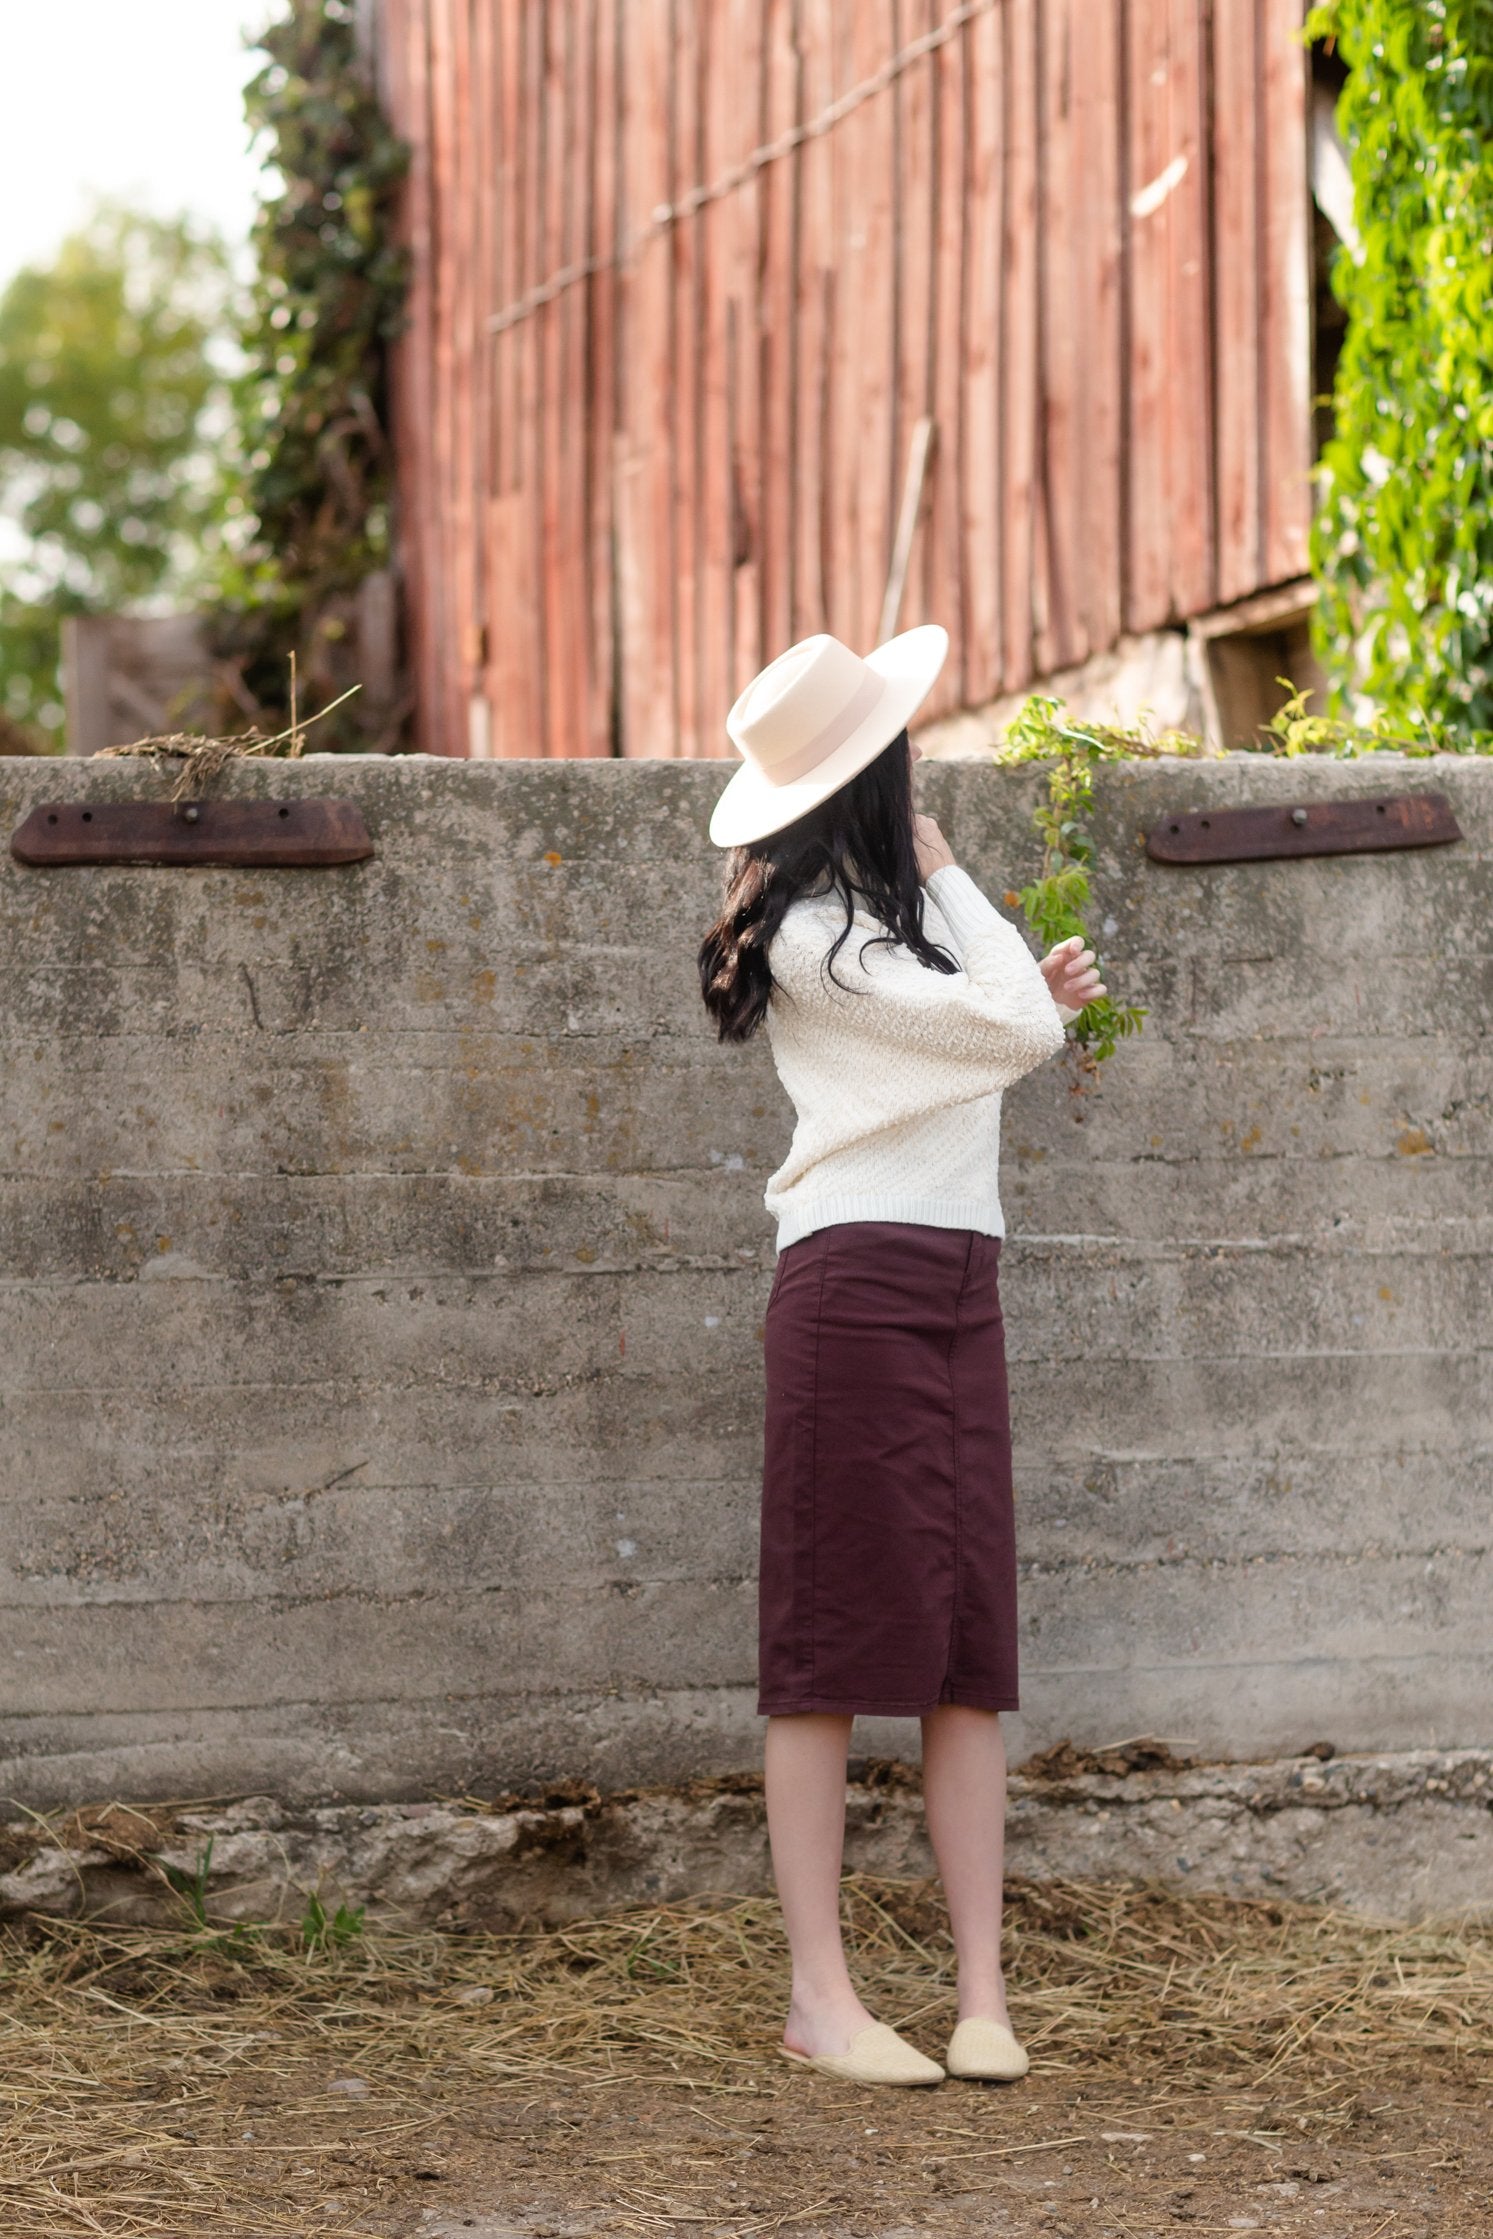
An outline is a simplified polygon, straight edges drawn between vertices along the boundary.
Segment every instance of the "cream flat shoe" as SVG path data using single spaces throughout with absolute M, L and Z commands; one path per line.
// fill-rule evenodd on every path
M 1025 2076 L 1030 2066 L 1027 2053 L 1006 2025 L 985 2017 L 967 2017 L 958 2023 L 949 2041 L 946 2055 L 947 2071 L 950 2075 L 967 2079 L 1013 2081 Z
M 810 2056 L 795 2051 L 785 2045 L 778 2046 L 784 2057 L 841 2079 L 860 2083 L 905 2086 L 931 2085 L 944 2079 L 945 2070 L 883 2022 L 870 2022 L 854 2034 L 845 2053 Z

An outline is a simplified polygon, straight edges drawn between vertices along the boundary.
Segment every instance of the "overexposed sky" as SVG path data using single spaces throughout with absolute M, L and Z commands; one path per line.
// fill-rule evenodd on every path
M 241 240 L 251 217 L 257 169 L 248 151 L 241 87 L 257 65 L 243 39 L 283 12 L 280 0 L 0 0 L 0 289 L 22 264 L 44 259 L 83 217 L 98 191 L 168 216 L 184 210 Z

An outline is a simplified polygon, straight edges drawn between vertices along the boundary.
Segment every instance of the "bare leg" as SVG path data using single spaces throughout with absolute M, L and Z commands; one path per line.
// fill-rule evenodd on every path
M 773 1867 L 792 1959 L 792 1993 L 784 2040 L 789 2049 L 815 2056 L 847 2050 L 851 2035 L 873 2018 L 855 1992 L 846 1967 L 839 1916 L 839 1885 L 843 1855 L 848 1747 L 853 1720 L 847 1715 L 807 1713 L 769 1717 L 765 1736 L 765 1793 Z
M 990 2017 L 1009 2026 L 1000 1957 L 1006 1772 L 1005 1746 L 998 1713 L 945 1703 L 922 1718 L 925 1818 L 945 1892 L 958 1962 L 958 2015 Z

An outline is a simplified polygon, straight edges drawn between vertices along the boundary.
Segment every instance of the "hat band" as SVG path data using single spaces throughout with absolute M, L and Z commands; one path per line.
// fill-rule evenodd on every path
M 807 774 L 846 741 L 883 696 L 886 681 L 874 670 L 868 668 L 849 702 L 828 724 L 792 752 L 768 765 L 757 763 L 762 776 L 774 785 L 790 783 Z

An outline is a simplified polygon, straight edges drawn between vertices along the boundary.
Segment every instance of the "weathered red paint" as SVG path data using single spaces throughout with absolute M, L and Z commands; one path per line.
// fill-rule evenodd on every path
M 954 12 L 950 0 L 383 0 L 382 71 L 392 116 L 414 149 L 406 218 L 415 282 L 396 377 L 401 541 L 421 745 L 436 753 L 729 755 L 723 715 L 741 681 L 793 636 L 829 626 L 863 649 L 874 643 L 908 446 L 925 413 L 937 428 L 900 624 L 940 619 L 954 642 L 932 713 L 1021 687 L 1042 672 L 1305 571 L 1310 492 L 1308 69 L 1294 0 L 992 0 L 848 115 L 661 231 L 651 217 L 824 109 Z M 501 332 L 489 323 L 567 267 L 596 266 Z

